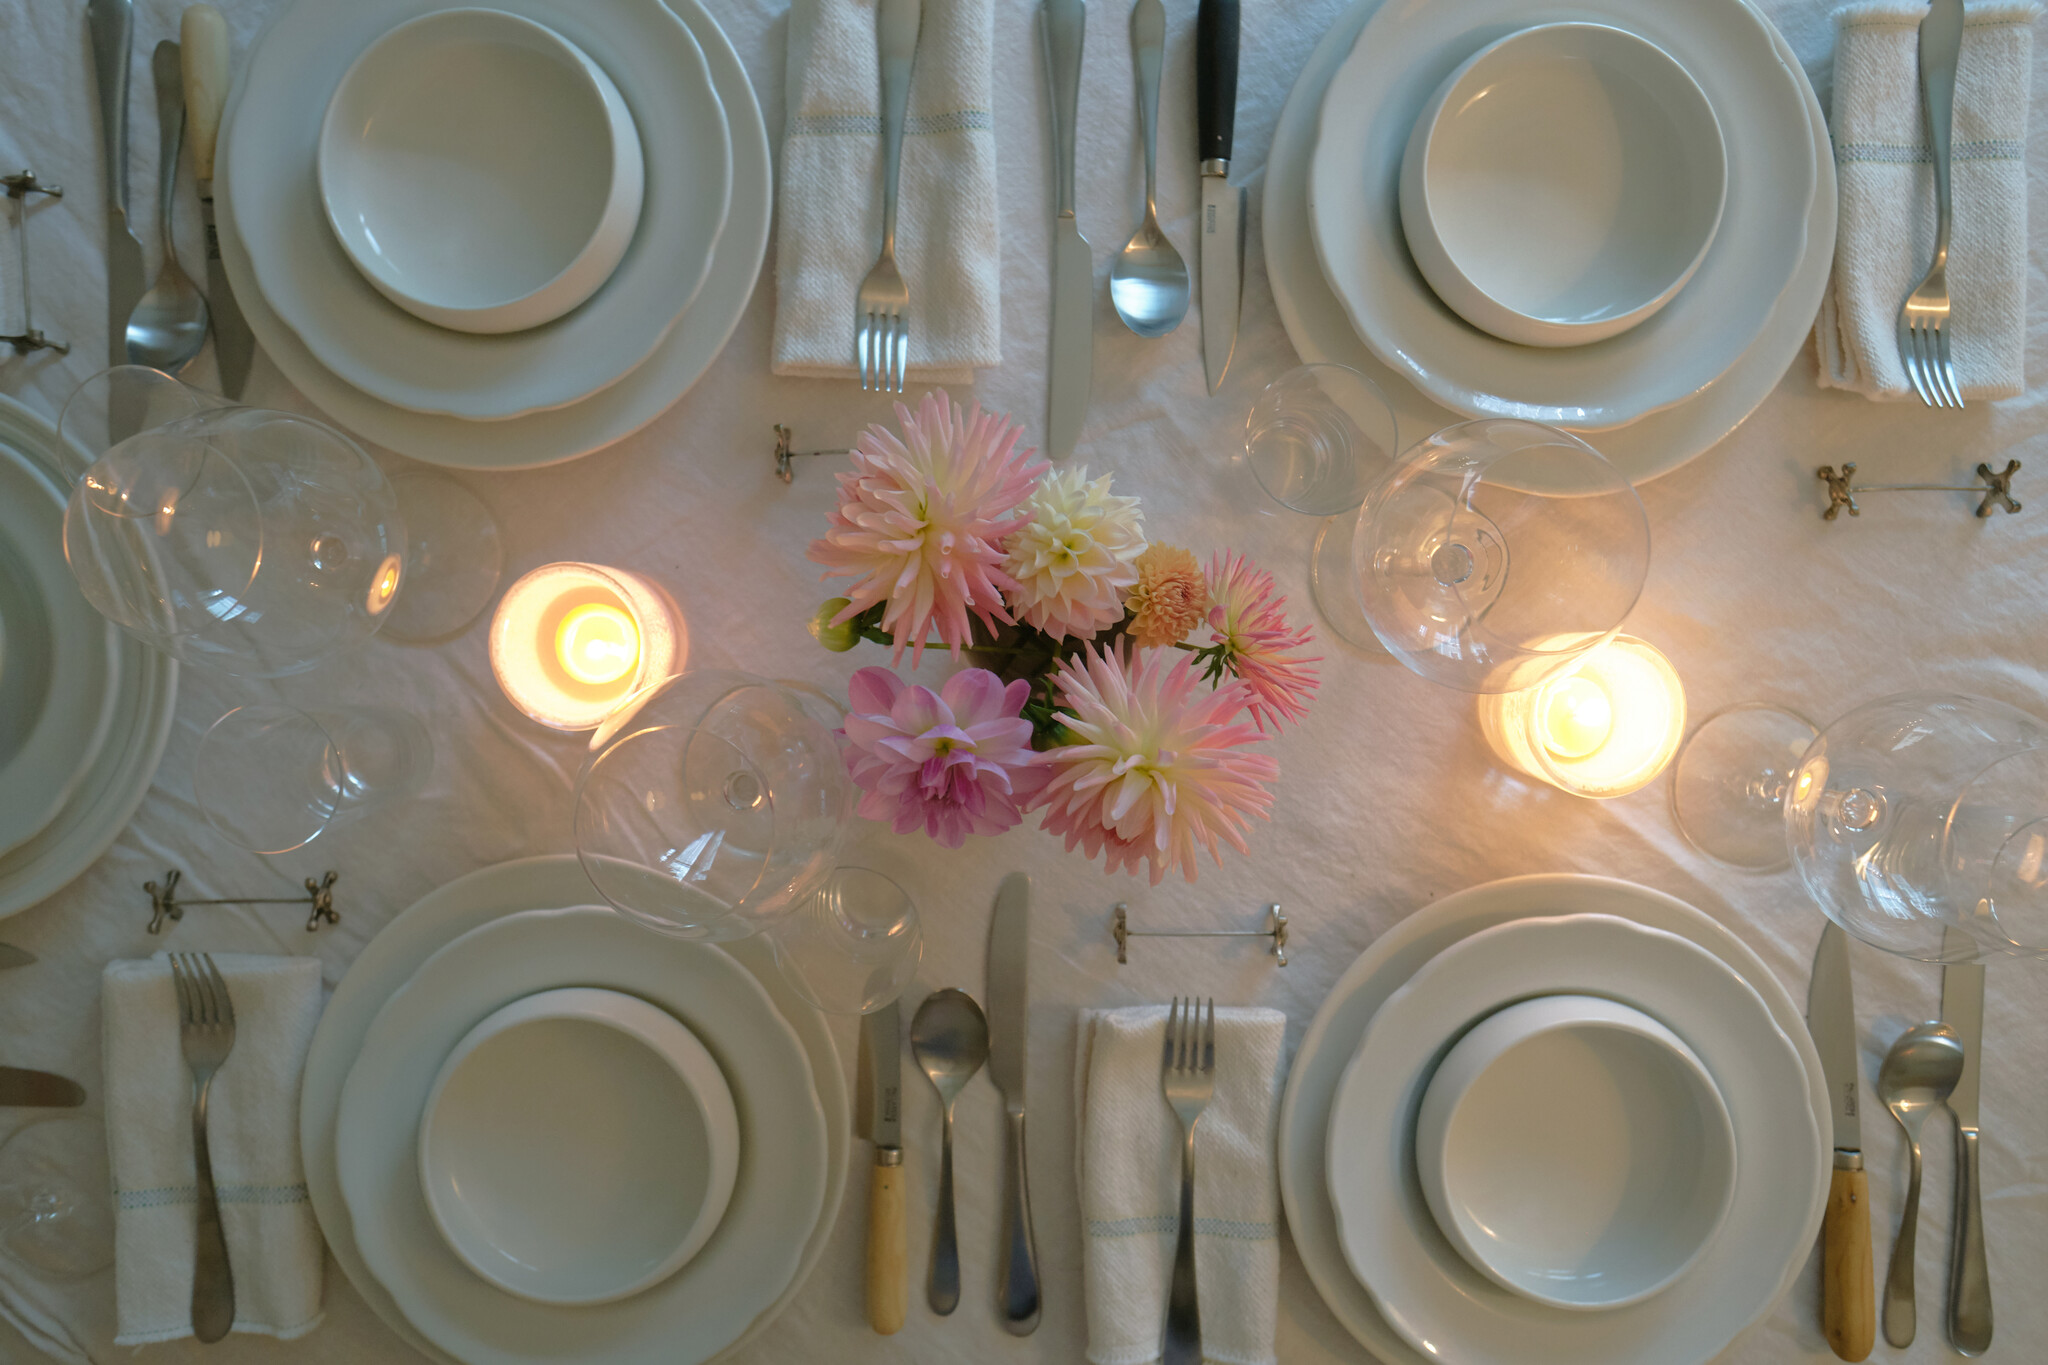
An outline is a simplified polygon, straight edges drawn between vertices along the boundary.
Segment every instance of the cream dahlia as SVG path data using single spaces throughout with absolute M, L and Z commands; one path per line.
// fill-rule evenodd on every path
M 1091 858 L 1101 853 L 1108 869 L 1135 872 L 1146 865 L 1156 886 L 1169 866 L 1178 866 L 1190 882 L 1197 878 L 1197 846 L 1205 847 L 1220 864 L 1222 842 L 1243 853 L 1250 815 L 1266 816 L 1279 766 L 1271 756 L 1245 748 L 1262 737 L 1240 717 L 1251 700 L 1246 685 L 1232 679 L 1212 690 L 1202 685 L 1194 655 L 1172 650 L 1140 650 L 1134 658 L 1121 651 L 1087 650 L 1079 659 L 1062 661 L 1055 681 L 1063 706 L 1074 714 L 1061 718 L 1072 742 L 1045 752 L 1053 777 L 1032 805 L 1045 812 L 1041 828 L 1063 835 L 1068 851 L 1081 846 Z
M 1010 599 L 1022 621 L 1055 637 L 1087 638 L 1122 619 L 1124 612 L 1122 591 L 1139 579 L 1133 562 L 1146 548 L 1137 499 L 1112 495 L 1109 474 L 1090 482 L 1085 468 L 1048 472 L 1026 501 L 1027 518 L 1008 539 L 1003 569 L 1016 584 Z
M 896 408 L 902 438 L 877 425 L 865 430 L 852 452 L 853 471 L 839 476 L 839 496 L 825 536 L 810 545 L 807 557 L 826 567 L 826 575 L 856 579 L 833 623 L 849 621 L 878 602 L 887 602 L 880 626 L 894 636 L 896 661 L 908 646 L 918 660 L 931 632 L 957 656 L 970 639 L 970 615 L 990 629 L 1012 621 L 1002 596 L 1017 586 L 1002 566 L 1004 540 L 1030 516 L 1023 505 L 1046 464 L 1016 445 L 1023 428 L 975 407 L 966 415 L 941 392 L 927 393 L 915 415 L 901 403 Z
M 1127 634 L 1139 647 L 1161 647 L 1179 643 L 1206 618 L 1209 604 L 1206 580 L 1195 556 L 1184 548 L 1154 543 L 1134 563 L 1138 578 L 1124 599 L 1132 617 Z
M 1250 695 L 1246 704 L 1261 731 L 1268 722 L 1299 721 L 1307 716 L 1307 704 L 1318 684 L 1313 664 L 1321 658 L 1302 653 L 1313 641 L 1311 629 L 1291 627 L 1285 614 L 1285 597 L 1277 593 L 1271 573 L 1254 568 L 1242 555 L 1213 557 L 1209 575 L 1211 645 L 1203 653 L 1221 664 L 1212 666 L 1212 678 L 1226 670 L 1247 686 Z

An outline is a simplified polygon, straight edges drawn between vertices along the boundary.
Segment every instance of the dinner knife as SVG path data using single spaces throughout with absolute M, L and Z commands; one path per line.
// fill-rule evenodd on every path
M 1090 248 L 1079 229 L 1075 211 L 1076 127 L 1086 15 L 1085 0 L 1044 0 L 1039 20 L 1048 75 L 1055 164 L 1055 215 L 1052 245 L 1052 313 L 1046 453 L 1052 460 L 1064 459 L 1073 454 L 1088 406 L 1092 379 L 1093 264 Z
M 112 367 L 129 364 L 126 341 L 128 318 L 147 287 L 141 248 L 128 223 L 128 140 L 127 123 L 132 25 L 132 0 L 90 0 L 86 8 L 102 122 L 107 209 L 108 325 L 108 362 Z
M 1957 1032 L 1964 1049 L 1963 1073 L 1948 1101 L 1957 1125 L 1955 1198 L 1947 1323 L 1951 1344 L 1965 1356 L 1981 1355 L 1990 1347 L 1993 1331 L 1993 1316 L 1984 1241 L 1979 1173 L 1979 1100 L 1981 1075 L 1984 965 L 1980 961 L 1951 963 L 1942 970 L 1941 1019 Z M 1944 950 L 1975 953 L 1974 942 L 1966 932 L 1952 926 L 1946 930 Z
M 1233 139 L 1239 59 L 1239 0 L 1201 0 L 1196 27 L 1196 79 L 1198 147 L 1201 192 L 1199 266 L 1201 283 L 1201 328 L 1204 365 L 1209 394 L 1217 393 L 1233 356 L 1240 318 L 1247 192 L 1231 185 L 1228 178 Z
M 38 960 L 32 953 L 9 944 L 0 943 L 0 970 L 30 965 Z
M 1015 1336 L 1034 1332 L 1040 1317 L 1040 1289 L 1029 1200 L 1025 1136 L 1028 1014 L 1028 960 L 1031 883 L 1027 873 L 1011 873 L 999 886 L 989 937 L 986 976 L 991 1047 L 988 1072 L 1003 1095 L 1008 1122 L 1010 1159 L 1006 1168 L 1004 1224 L 999 1273 L 1005 1329 Z
M 0 1107 L 77 1107 L 84 1103 L 86 1091 L 76 1082 L 55 1073 L 4 1066 L 0 1066 Z
M 888 1336 L 903 1327 L 907 1310 L 904 1156 L 901 1144 L 900 1029 L 898 1006 L 893 1002 L 863 1017 L 857 1056 L 856 1132 L 874 1145 L 873 1164 L 870 1177 L 866 1293 L 867 1316 L 873 1331 Z
M 1859 1056 L 1847 935 L 1831 920 L 1824 930 L 1814 958 L 1808 997 L 1808 1027 L 1823 1066 L 1833 1124 L 1833 1167 L 1823 1228 L 1822 1321 L 1824 1334 L 1833 1352 L 1847 1362 L 1863 1361 L 1873 1349 L 1876 1328 L 1873 1257 L 1868 1202 L 1868 1179 L 1863 1163 L 1859 1111 Z
M 213 179 L 218 131 L 229 81 L 229 41 L 224 17 L 214 5 L 200 4 L 186 8 L 180 25 L 188 130 L 192 141 L 206 248 L 207 292 L 219 378 L 225 397 L 239 400 L 245 388 L 253 360 L 254 340 L 234 295 L 222 258 L 217 230 Z

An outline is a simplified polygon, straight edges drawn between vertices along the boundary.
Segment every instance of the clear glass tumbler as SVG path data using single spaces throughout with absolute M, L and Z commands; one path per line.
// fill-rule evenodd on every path
M 782 974 L 799 993 L 825 1013 L 860 1014 L 879 1009 L 899 997 L 914 975 L 922 956 L 921 927 L 910 896 L 894 880 L 865 868 L 837 867 L 823 886 L 767 930 Z

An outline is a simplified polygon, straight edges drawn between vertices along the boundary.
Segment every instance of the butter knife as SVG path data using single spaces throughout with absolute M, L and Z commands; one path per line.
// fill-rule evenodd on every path
M 1027 1051 L 1029 1013 L 1028 970 L 1031 882 L 1027 874 L 1011 873 L 999 886 L 988 942 L 986 971 L 990 1038 L 989 1074 L 1004 1097 L 1009 1130 L 1009 1161 L 1006 1168 L 1005 1210 L 999 1278 L 1005 1330 L 1020 1336 L 1033 1332 L 1040 1320 L 1041 1296 L 1029 1199 L 1025 1135 Z
M 130 316 L 147 287 L 141 248 L 128 223 L 128 137 L 127 124 L 132 26 L 132 0 L 89 0 L 86 10 L 101 114 L 107 209 L 108 324 L 108 362 L 111 367 L 129 364 L 125 335 Z
M 1948 1101 L 1957 1123 L 1955 1201 L 1947 1326 L 1952 1345 L 1964 1356 L 1978 1356 L 1988 1350 L 1993 1335 L 1993 1315 L 1985 1248 L 1979 1175 L 1979 1102 L 1982 1071 L 1982 1034 L 1985 969 L 1982 961 L 1959 961 L 1943 967 L 1941 995 L 1941 1019 L 1956 1031 L 1964 1050 L 1963 1073 Z M 1975 943 L 1966 932 L 1951 926 L 1945 933 L 1945 951 L 1975 954 Z
M 76 1107 L 84 1104 L 85 1092 L 77 1082 L 53 1073 L 5 1066 L 0 1066 L 0 1107 Z
M 253 360 L 254 339 L 235 298 L 222 258 L 217 230 L 213 180 L 218 130 L 229 82 L 229 42 L 225 20 L 219 10 L 208 3 L 189 6 L 181 20 L 181 42 L 188 129 L 192 141 L 206 244 L 207 294 L 220 381 L 225 397 L 238 400 L 244 391 Z
M 1196 79 L 1198 146 L 1201 193 L 1199 257 L 1202 347 L 1208 392 L 1216 394 L 1231 363 L 1240 321 L 1247 195 L 1243 189 L 1231 185 L 1228 178 L 1234 133 L 1240 34 L 1239 0 L 1201 0 L 1196 26 Z
M 1075 208 L 1076 127 L 1086 15 L 1085 0 L 1045 0 L 1039 18 L 1048 76 L 1055 164 L 1055 216 L 1052 245 L 1052 314 L 1046 454 L 1055 461 L 1072 455 L 1089 405 L 1092 371 L 1093 264 L 1090 248 L 1078 227 Z

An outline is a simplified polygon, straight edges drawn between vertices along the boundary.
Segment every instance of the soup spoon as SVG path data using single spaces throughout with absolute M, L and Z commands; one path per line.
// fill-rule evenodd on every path
M 1131 12 L 1131 32 L 1138 79 L 1146 178 L 1145 215 L 1138 229 L 1111 262 L 1110 287 L 1113 305 L 1121 320 L 1137 335 L 1153 339 L 1173 331 L 1185 317 L 1190 302 L 1191 280 L 1185 261 L 1158 225 L 1155 200 L 1157 112 L 1165 33 L 1165 13 L 1162 0 L 1137 0 Z
M 1910 1178 L 1900 1225 L 1887 1276 L 1883 1320 L 1886 1341 L 1896 1348 L 1912 1344 L 1916 1331 L 1914 1268 L 1922 1171 L 1921 1130 L 1930 1111 L 1944 1106 L 1964 1073 L 1965 1051 L 1954 1030 L 1946 1023 L 1928 1022 L 1909 1028 L 1893 1044 L 1880 1065 L 1877 1092 L 1904 1130 L 1910 1149 Z

